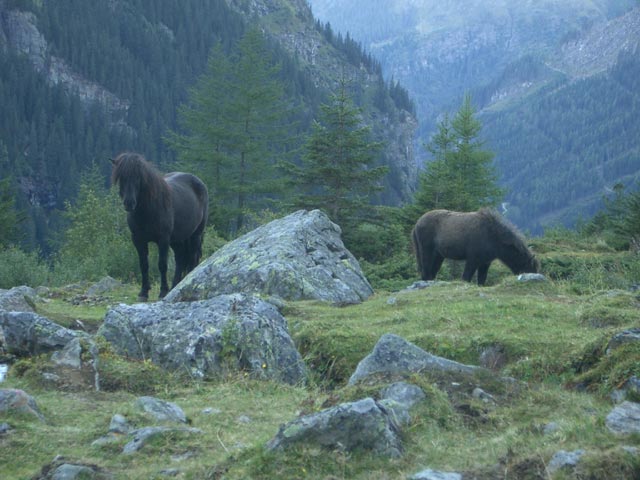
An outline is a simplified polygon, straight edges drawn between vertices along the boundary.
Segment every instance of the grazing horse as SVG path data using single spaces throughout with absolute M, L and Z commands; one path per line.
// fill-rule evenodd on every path
M 199 263 L 202 252 L 202 242 L 208 214 L 208 193 L 205 184 L 197 177 L 189 173 L 173 172 L 163 176 L 148 162 L 141 155 L 134 153 L 122 153 L 112 160 L 112 185 L 119 185 L 119 194 L 127 214 L 127 221 L 138 256 L 142 277 L 142 286 L 138 297 L 138 301 L 147 301 L 150 288 L 148 270 L 148 243 L 153 242 L 158 245 L 159 257 L 158 265 L 161 282 L 159 298 L 163 298 L 169 291 L 167 280 L 167 260 L 169 246 L 175 253 L 175 271 L 172 288 Z
M 435 210 L 425 213 L 417 222 L 412 232 L 412 239 L 422 280 L 433 280 L 438 272 L 444 259 L 466 260 L 462 279 L 470 282 L 477 269 L 477 281 L 478 285 L 485 285 L 489 266 L 496 258 L 509 267 L 514 274 L 527 273 L 537 273 L 539 269 L 539 262 L 528 248 L 521 234 L 496 211 L 488 209 L 482 209 L 476 212 L 464 213 L 445 210 Z

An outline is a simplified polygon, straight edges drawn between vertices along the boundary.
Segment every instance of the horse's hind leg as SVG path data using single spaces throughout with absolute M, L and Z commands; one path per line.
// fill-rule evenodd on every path
M 161 283 L 159 297 L 161 299 L 165 297 L 169 290 L 167 281 L 168 259 L 168 255 L 169 245 L 168 241 L 162 241 L 158 243 L 158 250 L 159 254 L 158 263 L 158 267 L 160 274 L 160 279 Z
M 431 262 L 431 266 L 432 278 L 430 279 L 435 279 L 435 278 L 439 271 L 441 267 L 444 260 L 444 257 L 437 253 L 434 253 L 434 255 Z
M 483 264 L 478 267 L 478 271 L 477 280 L 478 285 L 484 285 L 486 282 L 488 271 L 490 264 Z
M 187 263 L 187 247 L 185 243 L 181 243 L 172 245 L 172 248 L 174 252 L 175 260 L 175 269 L 174 276 L 172 284 L 172 289 L 181 281 L 183 277 L 186 272 L 185 268 Z

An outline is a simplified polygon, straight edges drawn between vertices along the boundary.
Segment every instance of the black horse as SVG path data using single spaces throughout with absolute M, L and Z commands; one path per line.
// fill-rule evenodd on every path
M 539 272 L 539 263 L 533 253 L 529 250 L 521 234 L 496 211 L 488 209 L 482 209 L 477 212 L 463 213 L 444 210 L 435 210 L 425 213 L 417 222 L 412 232 L 412 237 L 418 265 L 423 280 L 433 280 L 441 267 L 444 258 L 466 261 L 462 279 L 470 282 L 477 269 L 477 285 L 485 285 L 489 266 L 496 258 L 503 262 L 514 274 Z
M 160 272 L 161 283 L 159 297 L 163 298 L 169 291 L 167 280 L 167 260 L 169 246 L 173 249 L 175 257 L 175 271 L 172 288 L 199 263 L 202 252 L 202 241 L 208 213 L 208 193 L 205 184 L 193 174 L 177 172 L 167 174 L 163 177 L 155 168 L 140 155 L 135 153 L 122 153 L 112 160 L 112 184 L 119 184 L 119 193 L 127 213 L 127 220 L 138 256 L 142 277 L 142 285 L 138 299 L 146 302 L 150 288 L 148 272 L 148 243 L 153 242 L 158 245 L 159 255 L 158 267 Z

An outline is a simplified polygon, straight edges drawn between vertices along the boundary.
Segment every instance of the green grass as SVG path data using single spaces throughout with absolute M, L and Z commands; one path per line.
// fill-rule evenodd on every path
M 292 335 L 312 374 L 305 388 L 251 380 L 240 373 L 208 383 L 179 379 L 141 363 L 127 362 L 102 352 L 112 380 L 110 392 L 69 392 L 44 389 L 36 378 L 43 358 L 16 364 L 2 388 L 22 388 L 34 396 L 48 421 L 43 423 L 25 416 L 0 414 L 0 422 L 8 422 L 14 430 L 0 438 L 0 462 L 3 478 L 30 478 L 58 454 L 75 461 L 99 465 L 119 479 L 161 478 L 161 469 L 177 468 L 184 479 L 402 479 L 425 468 L 453 471 L 473 471 L 478 479 L 509 478 L 546 478 L 545 465 L 557 450 L 588 450 L 579 478 L 603 478 L 603 472 L 614 472 L 617 478 L 636 478 L 640 473 L 640 460 L 622 451 L 621 446 L 640 446 L 640 436 L 618 437 L 608 432 L 603 421 L 613 406 L 607 395 L 632 375 L 640 375 L 640 348 L 631 344 L 607 356 L 604 347 L 613 334 L 627 328 L 640 326 L 639 295 L 619 288 L 625 265 L 633 265 L 638 259 L 604 250 L 572 251 L 565 245 L 544 244 L 543 266 L 558 267 L 552 260 L 562 254 L 566 276 L 546 283 L 522 284 L 497 264 L 488 288 L 455 281 L 412 292 L 379 292 L 362 304 L 339 308 L 316 302 L 290 302 L 284 311 Z M 428 399 L 412 410 L 412 423 L 402 432 L 406 451 L 401 459 L 381 459 L 365 452 L 326 451 L 309 446 L 278 453 L 268 452 L 263 448 L 282 423 L 332 405 L 379 394 L 379 385 L 345 386 L 359 362 L 385 333 L 394 333 L 432 353 L 464 363 L 480 365 L 482 352 L 491 347 L 501 353 L 501 370 L 492 378 L 463 379 L 414 374 L 409 380 L 423 387 Z M 148 393 L 179 404 L 201 434 L 172 434 L 156 439 L 133 456 L 121 455 L 124 439 L 114 445 L 91 447 L 91 441 L 106 434 L 111 416 L 120 412 L 140 427 L 153 423 L 133 407 L 136 396 Z M 138 286 L 127 285 L 98 300 L 72 301 L 78 293 L 55 291 L 46 303 L 36 305 L 39 313 L 67 325 L 79 319 L 92 331 L 98 327 L 109 304 L 134 302 Z M 496 398 L 496 404 L 487 404 L 470 396 L 470 387 L 476 383 Z M 606 285 L 606 274 L 592 271 L 593 265 L 608 265 L 616 280 Z M 496 380 L 504 375 L 516 378 L 513 388 Z M 545 425 L 555 423 L 555 431 L 545 434 Z M 553 479 L 573 478 L 559 473 Z

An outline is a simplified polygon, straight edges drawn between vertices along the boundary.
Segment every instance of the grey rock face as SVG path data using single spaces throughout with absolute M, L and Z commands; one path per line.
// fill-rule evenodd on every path
M 462 480 L 462 475 L 458 473 L 450 472 L 445 472 L 427 469 L 409 477 L 409 480 Z
M 21 356 L 34 355 L 45 353 L 64 348 L 68 343 L 79 335 L 76 331 L 65 328 L 35 313 L 0 311 L 0 328 L 4 332 L 5 349 L 10 353 Z
M 627 401 L 625 401 L 614 408 L 606 418 L 606 425 L 609 429 L 611 431 L 618 434 L 625 434 L 640 433 L 640 404 Z
M 27 286 L 21 286 L 6 290 L 0 289 L 0 310 L 24 312 L 36 312 L 33 306 L 34 300 L 38 296 L 35 290 Z
M 411 419 L 409 413 L 410 408 L 427 398 L 423 390 L 417 386 L 403 382 L 397 382 L 388 386 L 381 391 L 381 398 L 380 403 L 382 404 L 395 415 L 396 422 L 402 425 L 408 425 Z
M 238 294 L 224 295 L 198 302 L 172 304 L 164 302 L 151 304 L 121 305 L 109 310 L 98 333 L 113 345 L 118 353 L 134 359 L 149 359 L 158 365 L 171 370 L 185 371 L 197 377 L 213 377 L 231 371 L 247 371 L 257 378 L 271 379 L 293 384 L 305 381 L 305 366 L 289 335 L 286 321 L 274 306 L 255 297 Z
M 543 282 L 547 281 L 547 279 L 543 274 L 537 273 L 525 273 L 517 276 L 517 280 L 520 282 Z
M 40 411 L 34 398 L 22 390 L 16 389 L 0 389 L 0 413 L 9 413 L 14 412 L 32 415 L 43 421 L 44 421 L 44 417 Z
M 336 303 L 359 303 L 373 294 L 373 290 L 363 274 L 356 259 L 345 247 L 340 237 L 341 231 L 326 215 L 318 210 L 297 212 L 263 226 L 226 245 L 201 264 L 167 295 L 165 300 L 173 302 L 200 300 L 223 294 L 238 293 L 256 293 L 279 297 L 286 300 L 314 299 Z
M 399 457 L 402 452 L 402 446 L 397 427 L 386 408 L 369 397 L 355 402 L 342 404 L 311 415 L 298 418 L 281 427 L 277 435 L 267 443 L 267 448 L 272 450 L 283 449 L 298 444 L 315 445 L 330 449 L 339 449 L 348 452 L 361 449 L 372 451 L 380 455 L 391 457 Z
M 440 371 L 470 373 L 484 370 L 482 368 L 463 364 L 433 355 L 408 342 L 399 336 L 391 334 L 385 334 L 380 339 L 372 352 L 359 363 L 355 371 L 349 380 L 348 384 L 353 385 L 371 375 L 378 374 L 407 374 L 425 371 Z
M 606 350 L 607 354 L 620 347 L 624 345 L 629 343 L 640 342 L 640 328 L 632 328 L 616 334 L 610 340 Z
M 171 402 L 164 401 L 153 397 L 144 396 L 137 398 L 136 405 L 154 417 L 157 421 L 166 421 L 180 423 L 187 423 L 187 419 L 183 410 L 177 405 Z
M 202 432 L 201 430 L 193 428 L 177 427 L 156 426 L 154 427 L 144 427 L 134 431 L 130 434 L 132 438 L 124 447 L 122 453 L 125 454 L 132 454 L 140 450 L 152 438 L 163 435 L 178 432 L 193 434 Z
M 573 470 L 577 465 L 581 457 L 585 454 L 585 450 L 578 450 L 570 452 L 565 451 L 561 450 L 554 454 L 548 465 L 548 470 L 553 473 L 559 470 Z

